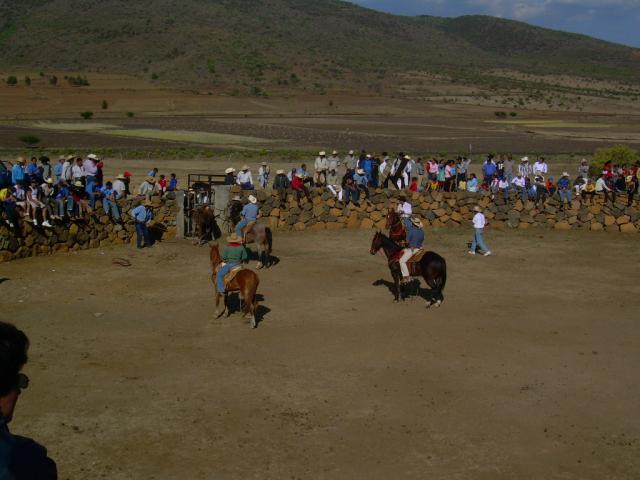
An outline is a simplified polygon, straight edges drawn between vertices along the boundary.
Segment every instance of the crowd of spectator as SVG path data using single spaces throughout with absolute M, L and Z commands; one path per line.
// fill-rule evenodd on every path
M 466 191 L 473 192 L 488 191 L 507 200 L 519 198 L 523 201 L 533 200 L 537 205 L 543 205 L 547 199 L 555 196 L 560 200 L 561 208 L 570 204 L 574 198 L 579 197 L 586 201 L 592 201 L 596 195 L 602 196 L 606 202 L 616 203 L 616 196 L 626 195 L 628 207 L 632 205 L 638 190 L 640 164 L 622 165 L 605 164 L 603 170 L 591 177 L 588 161 L 583 159 L 573 175 L 566 171 L 554 178 L 545 158 L 541 156 L 532 161 L 526 156 L 516 161 L 509 155 L 488 155 L 479 167 L 480 175 L 470 172 L 471 159 L 462 155 L 454 159 L 414 158 L 401 152 L 392 157 L 384 151 L 381 155 L 373 155 L 364 151 L 357 154 L 352 150 L 343 159 L 335 149 L 329 156 L 324 150 L 319 153 L 311 170 L 304 164 L 288 171 L 277 170 L 271 187 L 279 193 L 283 203 L 288 191 L 294 191 L 298 203 L 305 197 L 309 198 L 309 188 L 327 188 L 342 202 L 358 204 L 362 198 L 368 199 L 372 188 L 392 188 L 414 192 L 437 191 L 447 192 Z M 238 185 L 244 190 L 255 190 L 255 186 L 249 165 L 244 165 L 238 173 L 232 166 L 225 171 L 225 185 Z M 270 167 L 263 161 L 258 172 L 259 185 L 264 189 L 269 185 Z
M 126 170 L 112 181 L 105 180 L 103 172 L 104 161 L 94 154 L 89 154 L 84 158 L 73 155 L 60 157 L 56 164 L 52 166 L 49 158 L 45 156 L 38 158 L 34 157 L 29 161 L 21 157 L 14 163 L 7 162 L 9 169 L 6 177 L 0 187 L 0 216 L 9 227 L 17 229 L 21 217 L 36 226 L 40 225 L 46 228 L 51 228 L 55 222 L 84 219 L 96 214 L 96 202 L 100 200 L 104 212 L 116 222 L 121 222 L 121 214 L 117 201 L 132 196 L 131 187 L 132 174 Z M 162 195 L 168 192 L 177 190 L 178 186 L 176 175 L 172 173 L 168 179 L 154 168 L 141 183 L 135 193 L 143 199 L 147 200 L 154 194 Z

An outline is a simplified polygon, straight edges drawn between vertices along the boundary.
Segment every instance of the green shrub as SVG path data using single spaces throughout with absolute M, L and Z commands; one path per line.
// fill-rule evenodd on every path
M 84 111 L 86 112 L 81 112 L 80 115 L 83 119 L 88 120 L 92 118 L 93 116 L 93 112 L 89 111 Z
M 10 75 L 6 80 L 6 84 L 10 86 L 14 86 L 17 85 L 18 81 L 16 76 Z
M 25 84 L 25 85 L 30 86 L 32 82 L 30 77 L 29 76 L 25 76 L 24 80 Z
M 75 77 L 71 76 L 67 77 L 66 78 L 68 82 L 71 86 L 78 87 L 89 86 L 90 84 L 87 78 L 88 77 L 83 77 L 79 75 Z
M 104 110 L 108 109 L 108 102 L 105 100 L 103 100 L 101 106 L 102 109 Z
M 156 73 L 154 71 L 151 75 L 151 79 L 153 80 L 157 80 L 159 77 L 160 76 Z
M 18 138 L 20 141 L 29 146 L 33 146 L 39 143 L 40 143 L 40 139 L 36 136 L 31 134 L 27 134 L 19 137 Z
M 134 112 L 127 112 L 126 114 L 128 118 L 133 118 L 135 116 Z
M 57 76 L 54 75 L 49 78 L 49 84 L 54 86 L 57 85 L 58 81 L 58 80 Z
M 506 118 L 507 114 L 506 112 L 502 111 L 498 111 L 494 112 L 494 115 L 499 118 Z
M 640 153 L 637 151 L 625 145 L 617 145 L 610 147 L 597 149 L 595 153 L 594 158 L 590 166 L 590 174 L 593 176 L 599 176 L 603 170 L 605 163 L 610 162 L 614 165 L 631 165 L 640 160 Z

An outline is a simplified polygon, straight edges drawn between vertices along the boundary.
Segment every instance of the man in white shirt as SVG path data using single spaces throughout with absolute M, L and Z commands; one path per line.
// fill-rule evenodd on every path
M 544 158 L 545 157 L 541 157 L 534 163 L 533 170 L 534 175 L 546 176 L 548 172 L 548 166 Z
M 491 256 L 491 251 L 486 245 L 483 239 L 483 235 L 484 229 L 487 223 L 481 207 L 477 206 L 473 209 L 476 212 L 473 218 L 474 236 L 471 246 L 471 248 L 468 253 L 474 255 L 475 255 L 478 247 L 484 252 L 484 256 Z
M 68 183 L 69 183 L 73 180 L 73 176 L 72 169 L 73 167 L 72 162 L 74 156 L 70 155 L 65 158 L 62 168 L 61 179 Z
M 532 171 L 531 166 L 529 163 L 529 158 L 524 156 L 521 160 L 521 164 L 519 165 L 518 170 L 519 174 L 523 176 L 523 177 L 527 177 L 532 174 L 531 173 Z
M 396 211 L 401 217 L 406 230 L 410 227 L 412 214 L 412 205 L 409 203 L 404 195 L 400 195 L 399 198 L 399 203 Z
M 315 161 L 314 165 L 315 169 L 314 176 L 314 184 L 317 186 L 324 186 L 326 183 L 326 174 L 329 166 L 329 162 L 326 156 L 326 152 L 320 151 Z
M 74 182 L 78 182 L 79 181 L 84 183 L 84 179 L 85 173 L 83 169 L 83 163 L 82 159 L 78 158 L 72 168 L 72 178 Z
M 120 174 L 113 183 L 112 187 L 113 189 L 117 194 L 117 198 L 126 198 L 125 194 L 126 190 L 126 186 L 124 182 L 125 179 L 124 174 Z
M 610 193 L 613 199 L 612 202 L 615 203 L 615 196 L 611 188 L 606 184 L 605 174 L 602 174 L 600 178 L 596 182 L 595 187 L 595 191 L 597 195 L 603 194 L 604 196 L 605 202 L 609 202 Z
M 344 162 L 347 171 L 351 170 L 349 171 L 355 172 L 358 163 L 358 159 L 355 155 L 355 154 L 354 150 L 350 150 L 347 156 L 345 157 Z
M 333 170 L 337 173 L 341 164 L 341 160 L 336 150 L 333 150 L 332 154 L 328 159 L 328 167 L 327 171 L 329 172 Z
M 512 183 L 515 187 L 516 193 L 520 195 L 523 202 L 526 202 L 528 199 L 528 195 L 526 189 L 526 181 L 521 172 L 513 179 Z
M 245 164 L 237 175 L 237 179 L 236 180 L 243 190 L 254 190 L 253 184 L 252 177 L 249 166 Z

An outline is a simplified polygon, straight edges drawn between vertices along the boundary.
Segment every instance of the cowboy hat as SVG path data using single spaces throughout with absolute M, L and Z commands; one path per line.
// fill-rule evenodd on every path
M 365 171 L 361 168 L 359 169 L 357 169 L 356 172 L 357 174 L 361 175 L 365 174 Z
M 149 200 L 145 200 L 143 203 L 144 206 L 147 207 L 152 207 L 153 205 L 153 203 Z
M 238 243 L 242 242 L 242 239 L 234 232 L 227 237 L 227 242 L 232 243 Z
M 283 171 L 285 170 L 280 169 L 276 171 L 277 176 L 278 175 L 286 173 Z
M 421 220 L 419 218 L 415 217 L 414 216 L 411 220 L 412 224 L 419 228 L 423 228 L 423 224 Z
M 75 181 L 73 185 L 76 187 L 84 187 L 83 183 L 80 181 Z
M 332 155 L 337 155 L 338 153 L 338 151 L 334 150 L 332 151 Z
M 529 160 L 529 158 L 525 156 L 526 157 L 522 157 L 521 160 L 521 162 L 528 162 Z
M 63 161 L 67 159 L 67 157 L 63 155 L 62 155 L 58 157 L 58 160 L 62 160 Z
M 241 201 L 241 197 L 238 195 L 235 196 L 231 199 L 234 201 Z
M 411 160 L 411 157 L 409 155 L 405 155 L 403 158 L 406 160 Z
M 568 177 L 570 176 L 568 172 L 563 172 L 562 177 Z
M 350 154 L 348 155 L 354 155 L 355 151 L 354 153 L 354 150 L 350 150 L 348 153 Z
M 126 178 L 126 177 L 123 172 L 122 174 L 120 174 L 115 178 L 121 180 L 125 180 Z
M 47 178 L 46 180 L 45 178 L 45 183 L 49 184 L 53 184 L 54 183 L 52 178 Z
M 246 164 L 242 166 L 241 170 L 244 171 L 250 170 L 250 167 Z
M 320 151 L 319 154 L 319 156 L 325 156 L 326 154 L 326 152 L 324 151 Z
M 373 157 L 372 156 L 371 154 L 367 154 L 366 157 L 367 158 L 369 159 Z
M 265 161 L 264 161 L 260 164 L 263 166 L 267 166 L 267 162 Z
M 87 155 L 87 158 L 92 160 L 97 161 L 99 160 L 99 157 L 96 155 L 92 153 L 92 154 Z
M 225 170 L 225 174 L 235 173 L 235 169 L 231 167 L 230 167 L 226 169 Z
M 251 195 L 249 195 L 248 200 L 250 203 L 255 204 L 257 203 L 257 198 L 255 196 Z
M 482 212 L 482 208 L 479 206 L 475 206 L 474 209 L 475 212 Z

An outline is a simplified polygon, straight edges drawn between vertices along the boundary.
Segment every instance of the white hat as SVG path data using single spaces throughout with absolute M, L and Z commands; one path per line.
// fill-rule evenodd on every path
M 337 155 L 338 153 L 338 151 L 334 150 L 332 151 L 332 155 Z
M 366 174 L 365 173 L 365 171 L 361 168 L 359 169 L 357 169 L 356 173 L 360 175 Z
M 371 154 L 367 154 L 366 157 L 366 158 L 370 158 L 368 159 L 372 158 Z
M 255 196 L 251 195 L 248 198 L 249 202 L 253 204 L 257 203 L 257 198 Z
M 355 151 L 354 153 L 354 150 L 350 150 L 349 153 L 349 155 L 354 155 Z
M 242 166 L 241 170 L 243 171 L 250 170 L 250 167 L 246 164 Z
M 406 160 L 411 160 L 411 157 L 409 155 L 405 155 L 404 158 Z
M 479 206 L 475 206 L 474 209 L 475 212 L 482 212 L 482 208 Z
M 54 183 L 52 178 L 47 178 L 46 180 L 45 178 L 45 183 L 49 184 L 53 184 Z
M 421 220 L 417 217 L 412 217 L 411 220 L 412 224 L 419 228 L 423 228 L 423 224 Z
M 225 174 L 227 174 L 235 172 L 235 169 L 231 167 L 230 167 L 225 170 Z
M 261 164 L 261 165 L 266 166 L 267 164 L 266 160 L 265 162 L 264 160 Z
M 568 172 L 563 172 L 562 176 L 564 177 L 568 177 L 570 176 Z
M 277 176 L 278 175 L 286 173 L 283 171 L 285 170 L 280 169 L 276 171 Z
M 320 151 L 319 154 L 319 156 L 325 156 L 326 154 L 326 152 L 324 151 Z
M 99 160 L 99 157 L 96 155 L 92 153 L 87 156 L 87 158 L 95 161 Z
M 115 178 L 118 179 L 123 180 L 127 178 L 123 175 L 125 174 L 120 174 Z
M 231 199 L 234 201 L 241 201 L 241 197 L 238 195 L 235 196 Z
M 522 157 L 521 160 L 523 162 L 528 162 L 529 160 L 529 158 L 525 156 L 526 157 Z

